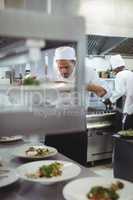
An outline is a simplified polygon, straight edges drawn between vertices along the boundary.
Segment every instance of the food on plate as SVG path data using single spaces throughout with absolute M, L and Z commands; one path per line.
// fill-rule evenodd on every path
M 96 186 L 92 187 L 88 194 L 87 193 L 87 198 L 90 200 L 118 200 L 119 198 L 119 193 L 118 195 L 117 191 L 122 189 L 124 188 L 124 184 L 122 182 L 118 181 L 116 183 L 112 183 L 110 187 Z
M 26 77 L 23 81 L 23 85 L 34 85 L 32 86 L 37 85 L 35 86 L 40 85 L 40 81 L 35 77 L 31 76 Z
M 56 80 L 58 81 L 54 81 L 54 83 L 68 83 L 65 81 L 60 81 Z
M 133 136 L 133 130 L 131 129 L 127 130 L 121 131 L 118 133 L 123 136 Z
M 30 147 L 25 151 L 26 155 L 31 156 L 35 157 L 33 156 L 37 157 L 49 155 L 49 154 L 53 152 L 47 148 L 42 148 L 38 147 L 40 148 Z
M 35 173 L 27 174 L 25 175 L 29 178 L 41 178 L 45 177 L 48 178 L 60 176 L 62 175 L 63 164 L 58 162 L 53 162 L 52 164 L 46 165 L 42 165 Z

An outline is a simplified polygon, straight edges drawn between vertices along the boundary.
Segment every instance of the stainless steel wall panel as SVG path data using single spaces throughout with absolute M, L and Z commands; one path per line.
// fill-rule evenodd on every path
M 79 38 L 83 37 L 83 36 L 85 29 L 84 20 L 82 17 L 78 17 L 66 16 L 68 17 L 62 16 L 54 16 L 28 11 L 8 10 L 0 10 L 0 35 L 6 36 L 21 37 L 31 37 L 47 39 L 62 40 L 74 40 L 76 41 L 81 39 Z

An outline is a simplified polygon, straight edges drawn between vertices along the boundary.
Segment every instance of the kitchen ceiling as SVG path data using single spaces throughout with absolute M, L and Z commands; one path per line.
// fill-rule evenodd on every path
M 133 56 L 133 38 L 117 37 L 100 36 L 96 35 L 88 35 L 87 38 L 87 54 L 90 55 L 97 55 L 102 56 L 100 55 L 116 54 L 120 54 L 124 56 Z M 21 38 L 17 38 L 5 37 L 0 36 L 0 55 L 8 55 L 8 56 L 15 55 L 26 52 L 27 50 L 26 46 L 25 45 L 25 39 Z M 56 47 L 55 48 L 62 45 L 70 45 L 75 46 L 74 42 L 69 41 L 64 43 L 62 42 L 64 41 L 48 41 L 47 40 L 46 45 L 43 49 L 43 50 L 52 48 Z M 0 56 L 1 59 L 2 56 Z
M 25 44 L 25 39 L 21 38 L 6 37 L 0 36 L 0 58 L 2 59 L 8 56 L 16 55 L 19 54 L 23 52 L 25 52 L 26 49 Z
M 132 38 L 120 37 L 110 37 L 104 36 L 88 35 L 87 38 L 87 51 L 88 55 L 101 55 L 116 54 L 120 54 L 124 56 L 133 56 L 133 40 Z
M 12 56 L 19 55 L 25 53 L 29 52 L 28 51 L 28 49 L 25 42 L 26 42 L 26 39 L 22 38 L 20 38 L 4 37 L 0 36 L 0 59 L 2 59 L 6 57 L 6 58 Z M 76 42 L 72 41 L 53 41 L 55 40 L 51 41 L 47 40 L 46 42 L 45 40 L 46 44 L 42 49 L 43 50 L 54 48 L 58 48 L 57 47 L 66 45 L 76 47 Z
M 115 48 L 116 49 L 114 49 L 110 52 L 113 53 L 117 54 L 118 53 L 123 55 L 124 56 L 133 56 L 133 38 L 129 38 L 126 40 Z
M 8 46 L 8 45 L 15 44 L 13 43 L 17 42 L 21 40 L 17 38 L 5 37 L 0 36 L 0 49 Z

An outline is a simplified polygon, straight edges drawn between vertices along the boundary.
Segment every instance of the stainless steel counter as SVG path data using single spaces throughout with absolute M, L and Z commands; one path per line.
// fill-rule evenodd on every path
M 30 200 L 28 199 L 37 200 L 64 200 L 62 193 L 63 188 L 69 181 L 64 182 L 56 184 L 50 186 L 46 186 L 39 184 L 30 182 L 22 181 L 24 180 L 20 180 L 15 183 L 9 186 L 1 188 L 0 191 L 0 199 L 5 200 Z M 23 142 L 16 142 L 18 143 L 4 144 L 0 144 L 0 155 L 2 155 L 6 159 L 9 164 L 10 167 L 13 168 L 17 167 L 26 162 L 27 161 L 21 160 L 23 159 L 15 158 L 12 154 L 11 156 L 13 149 L 14 148 L 24 144 Z M 78 164 L 81 168 L 81 173 L 77 178 L 85 177 L 89 177 L 96 176 L 91 170 L 82 166 Z M 63 155 L 59 153 L 55 156 L 50 158 L 51 159 L 55 159 L 68 161 L 73 162 L 73 161 Z

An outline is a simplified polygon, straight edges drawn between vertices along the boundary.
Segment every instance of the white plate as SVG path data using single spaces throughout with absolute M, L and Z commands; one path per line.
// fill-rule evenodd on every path
M 10 170 L 9 172 L 2 175 L 0 175 L 0 188 L 7 186 L 17 181 L 19 178 L 16 172 L 14 171 L 16 170 Z
M 86 196 L 87 194 L 93 186 L 103 186 L 105 187 L 110 186 L 111 183 L 115 183 L 118 180 L 124 183 L 124 188 L 117 193 L 121 196 L 120 197 L 119 200 L 133 200 L 133 184 L 126 181 L 120 180 L 121 179 L 109 178 L 102 178 L 98 177 L 100 178 L 86 178 L 78 179 L 69 183 L 64 187 L 63 192 L 64 198 L 67 200 L 88 200 L 88 198 Z
M 80 171 L 80 167 L 73 163 L 64 161 L 56 160 L 49 160 L 45 161 L 41 161 L 31 162 L 23 165 L 17 168 L 17 171 L 20 177 L 20 178 L 24 179 L 28 181 L 37 182 L 46 185 L 50 185 L 59 182 L 68 180 L 73 178 L 79 175 Z M 36 178 L 30 178 L 26 176 L 26 174 L 30 174 L 35 172 L 43 165 L 48 165 L 54 162 L 58 162 L 63 164 L 63 166 L 62 175 L 57 177 L 47 178 L 46 177 L 40 178 L 34 179 Z
M 20 140 L 24 139 L 23 138 L 23 136 L 21 135 L 17 135 L 15 136 L 4 136 L 0 137 L 0 142 L 6 142 L 4 143 L 8 142 L 12 142 Z
M 49 146 L 43 145 L 24 145 L 22 146 L 14 149 L 14 150 L 12 154 L 16 156 L 17 157 L 19 157 L 29 159 L 41 159 L 53 156 L 57 154 L 57 150 L 54 148 Z M 40 148 L 45 148 L 49 150 L 51 152 L 47 155 L 43 156 L 34 156 L 28 155 L 26 154 L 26 150 L 30 149 L 29 148 L 29 147 Z

